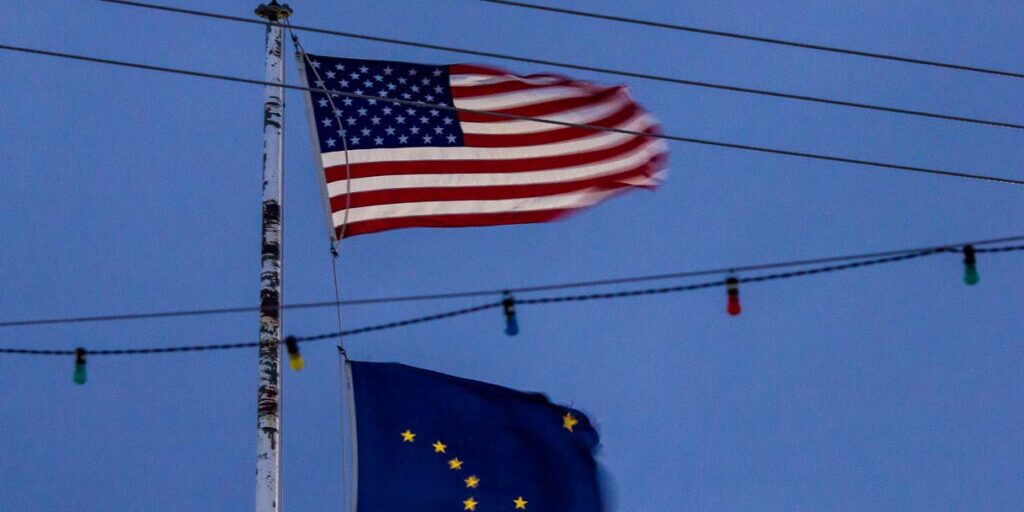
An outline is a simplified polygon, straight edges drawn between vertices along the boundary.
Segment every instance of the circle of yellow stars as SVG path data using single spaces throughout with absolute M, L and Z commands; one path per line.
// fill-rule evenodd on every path
M 573 434 L 575 426 L 579 424 L 579 420 L 570 413 L 572 412 L 567 412 L 561 417 L 562 423 L 562 428 Z M 479 503 L 473 495 L 462 501 L 464 511 L 475 512 Z M 467 489 L 477 489 L 480 484 L 480 478 L 472 474 L 463 480 Z M 463 469 L 464 462 L 457 457 L 453 457 L 447 461 L 448 468 L 453 471 L 459 471 Z M 441 440 L 437 440 L 431 445 L 436 454 L 447 454 L 448 445 L 444 444 Z M 406 431 L 400 433 L 401 437 L 403 443 L 414 443 L 417 435 L 409 429 L 404 430 Z M 529 502 L 521 496 L 517 496 L 512 502 L 516 510 L 525 510 Z

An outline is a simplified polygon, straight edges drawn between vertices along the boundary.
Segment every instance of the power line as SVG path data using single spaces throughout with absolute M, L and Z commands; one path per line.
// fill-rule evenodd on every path
M 446 299 L 498 296 L 508 293 L 528 293 L 667 280 L 742 272 L 771 270 L 811 265 L 896 256 L 912 253 L 927 252 L 958 252 L 960 247 L 969 245 L 978 247 L 975 253 L 1004 252 L 1006 248 L 985 248 L 980 246 L 1024 240 L 1023 236 L 1017 236 L 915 248 L 758 264 L 618 278 L 557 283 L 514 288 L 491 289 L 456 292 L 314 302 L 280 305 L 280 309 L 308 309 L 330 307 L 430 301 Z M 22 320 L 0 322 L 0 328 L 61 324 L 118 321 L 258 312 L 260 307 L 239 307 L 181 310 L 143 313 Z M 1016 246 L 1009 246 L 1014 251 Z
M 655 21 L 597 13 L 509 0 L 478 0 L 483 2 L 584 17 L 632 24 L 743 40 L 841 54 L 906 63 L 915 64 L 1015 78 L 1024 78 L 1024 73 L 951 63 L 880 53 L 806 43 L 795 41 L 736 33 Z
M 555 296 L 515 300 L 515 305 L 545 305 L 569 302 L 578 302 L 615 299 L 676 293 L 727 286 L 731 279 L 721 279 L 712 281 L 677 286 L 585 294 Z M 948 252 L 950 248 L 942 247 L 915 252 L 828 266 L 740 278 L 734 278 L 736 283 L 747 284 L 789 279 L 905 261 Z M 504 306 L 502 300 L 466 308 L 344 331 L 324 333 L 315 335 L 294 337 L 297 343 L 321 341 L 398 328 L 471 314 Z M 90 355 L 138 355 L 240 349 L 262 346 L 260 341 L 228 344 L 193 345 L 96 350 L 84 352 Z M 0 354 L 52 356 L 76 355 L 76 350 L 48 349 L 32 349 L 0 347 Z M 986 249 L 985 252 L 1011 252 L 1024 250 L 1024 246 L 1008 246 Z
M 707 82 L 643 73 L 539 59 L 410 41 L 290 24 L 293 30 L 434 50 L 571 69 L 625 77 L 642 79 L 674 84 L 758 95 L 860 109 L 1005 128 L 1024 129 L 1024 124 L 950 115 L 919 110 L 908 109 L 795 94 Z M 274 24 L 263 20 L 127 0 L 97 0 L 106 3 L 144 8 L 223 20 L 262 25 Z
M 909 172 L 921 173 L 1024 186 L 1024 180 L 940 169 L 888 163 L 868 160 L 757 146 L 657 133 L 648 133 L 631 130 L 586 124 L 581 124 L 507 113 L 472 109 L 369 95 L 362 95 L 349 92 L 306 87 L 297 85 L 275 83 L 226 75 L 144 64 L 0 44 L 0 49 L 4 50 L 133 68 L 257 85 L 270 85 L 287 89 L 320 93 L 325 92 L 351 98 L 387 101 L 397 104 L 451 111 L 473 113 L 509 119 L 534 121 L 547 124 L 647 137 L 679 142 L 817 160 L 851 164 Z

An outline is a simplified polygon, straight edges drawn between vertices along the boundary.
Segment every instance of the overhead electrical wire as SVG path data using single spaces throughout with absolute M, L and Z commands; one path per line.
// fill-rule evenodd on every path
M 1024 73 L 910 57 L 830 46 L 716 30 L 664 22 L 598 13 L 510 0 L 478 0 L 482 2 L 502 5 L 624 23 L 735 39 L 840 54 L 957 70 L 1015 78 L 1024 78 Z
M 648 133 L 631 130 L 576 123 L 498 112 L 457 107 L 369 95 L 363 95 L 330 89 L 330 93 L 345 97 L 386 101 L 398 104 L 457 112 L 467 112 L 509 119 L 526 120 L 547 124 L 647 137 L 679 142 L 817 160 L 851 164 L 909 172 L 921 173 L 1015 185 L 1024 185 L 1024 180 L 988 175 L 875 161 L 750 145 L 679 136 L 661 133 Z M 265 86 L 270 85 L 287 89 L 311 92 L 323 92 L 323 89 L 287 84 L 283 84 L 226 75 L 167 67 L 23 47 L 0 44 L 0 50 L 10 51 L 97 63 L 183 75 Z
M 447 299 L 499 296 L 509 293 L 529 293 L 636 283 L 755 271 L 774 270 L 795 267 L 897 256 L 914 253 L 958 252 L 965 246 L 977 247 L 976 253 L 997 252 L 983 246 L 1024 240 L 1024 235 L 914 248 L 817 258 L 734 266 L 699 270 L 594 280 L 555 283 L 532 286 L 412 295 L 288 304 L 278 306 L 281 310 L 288 309 L 292 310 L 344 306 L 369 305 L 430 301 Z M 0 328 L 79 323 L 137 320 L 259 312 L 261 307 L 255 306 L 181 310 L 139 313 L 4 321 L 0 323 Z
M 893 251 L 882 257 L 841 264 L 787 272 L 667 287 L 516 300 L 516 304 L 535 305 L 644 296 L 793 278 L 903 261 L 959 250 L 949 246 L 938 246 L 922 250 Z M 914 115 L 1020 129 L 1024 129 L 1023 125 L 876 106 L 697 82 L 531 59 L 442 47 L 297 26 L 295 29 L 514 60 L 706 87 Z M 903 170 L 1015 184 L 1024 184 L 1019 180 L 797 152 L 658 134 L 653 136 L 662 139 Z M 134 355 L 221 350 L 258 347 L 260 342 L 98 350 L 64 350 L 0 348 L 0 354 L 43 355 Z M 524 292 L 587 286 L 595 286 L 748 270 L 774 268 L 867 257 L 863 255 L 670 274 L 540 286 L 515 289 Z M 291 338 L 292 342 L 311 342 L 396 328 L 460 316 L 501 307 L 503 302 L 499 301 L 441 313 L 343 331 Z M 0 45 L 0 49 L 193 76 L 260 85 L 282 85 L 237 77 L 5 45 Z M 807 48 L 1016 77 L 1024 77 L 1020 74 L 804 44 L 679 26 L 668 26 L 676 29 Z M 257 308 L 223 308 L 215 310 L 200 310 L 13 322 L 0 323 L 0 327 L 170 316 L 183 316 L 260 310 Z M 341 91 L 329 91 L 344 96 L 500 116 L 596 130 L 638 134 L 627 130 L 560 122 L 536 118 L 346 93 Z M 266 24 L 260 21 L 122 0 L 99 0 L 104 2 L 139 6 L 253 23 Z M 393 302 L 494 294 L 495 290 L 407 297 L 368 299 L 361 303 Z M 620 21 L 647 24 L 642 21 L 583 12 L 546 8 L 532 4 L 497 0 L 481 0 L 486 2 L 534 8 Z M 1021 251 L 1024 245 L 977 249 L 973 253 Z M 281 309 L 354 303 L 358 301 L 335 301 L 327 303 L 282 306 Z M 284 88 L 316 92 L 316 89 L 284 84 Z M 1024 237 L 1012 237 L 1001 241 L 1016 240 Z
M 726 279 L 674 286 L 572 295 L 542 297 L 515 300 L 515 305 L 544 305 L 561 303 L 616 299 L 684 292 L 719 287 L 734 287 L 740 284 L 757 283 L 795 278 L 905 261 L 948 252 L 950 248 L 943 247 L 867 260 L 862 260 L 849 263 L 740 278 L 732 276 Z M 72 350 L 0 347 L 0 354 L 13 355 L 61 356 L 75 355 L 80 358 L 86 355 L 141 355 L 225 350 L 260 347 L 261 341 L 239 343 L 110 349 L 86 350 L 81 348 Z M 288 342 L 293 344 L 320 341 L 397 328 L 461 316 L 505 306 L 505 301 L 496 301 L 465 308 L 393 322 L 378 324 L 346 331 L 332 332 L 306 336 L 290 336 Z M 1012 252 L 1024 250 L 1024 246 L 1008 246 L 977 250 L 976 252 Z
M 592 66 L 453 47 L 305 26 L 291 24 L 287 26 L 294 30 L 434 50 L 556 67 L 690 86 L 773 97 L 868 110 L 1013 129 L 1024 129 L 1024 124 L 975 118 L 856 102 L 722 84 Z M 215 13 L 129 0 L 96 0 L 106 3 L 137 7 L 223 20 L 262 25 L 275 24 L 265 20 Z

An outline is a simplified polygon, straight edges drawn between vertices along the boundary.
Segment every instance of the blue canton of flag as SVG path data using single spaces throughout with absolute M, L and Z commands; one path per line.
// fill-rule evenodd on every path
M 377 512 L 514 511 L 597 512 L 603 510 L 594 454 L 598 444 L 598 434 L 581 412 L 551 403 L 545 396 L 392 363 L 350 362 L 356 417 L 358 510 Z
M 418 107 L 393 101 L 347 97 L 336 93 L 311 92 L 311 97 L 315 130 L 321 153 L 350 149 L 421 147 L 457 147 L 464 143 L 456 112 L 432 107 Z M 309 62 L 305 62 L 306 83 L 312 88 L 444 106 L 453 106 L 448 67 L 398 62 L 339 58 L 309 55 Z

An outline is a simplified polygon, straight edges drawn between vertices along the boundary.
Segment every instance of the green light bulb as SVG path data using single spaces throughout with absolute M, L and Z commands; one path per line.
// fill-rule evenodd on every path
M 80 385 L 85 384 L 87 380 L 87 376 L 86 367 L 84 363 L 82 364 L 76 364 L 73 375 L 73 382 Z
M 975 264 L 965 264 L 964 279 L 965 284 L 969 285 L 973 285 L 977 284 L 980 280 L 980 276 L 978 272 Z
M 86 366 L 86 349 L 79 347 L 75 351 L 73 382 L 80 385 L 85 383 L 87 379 Z

